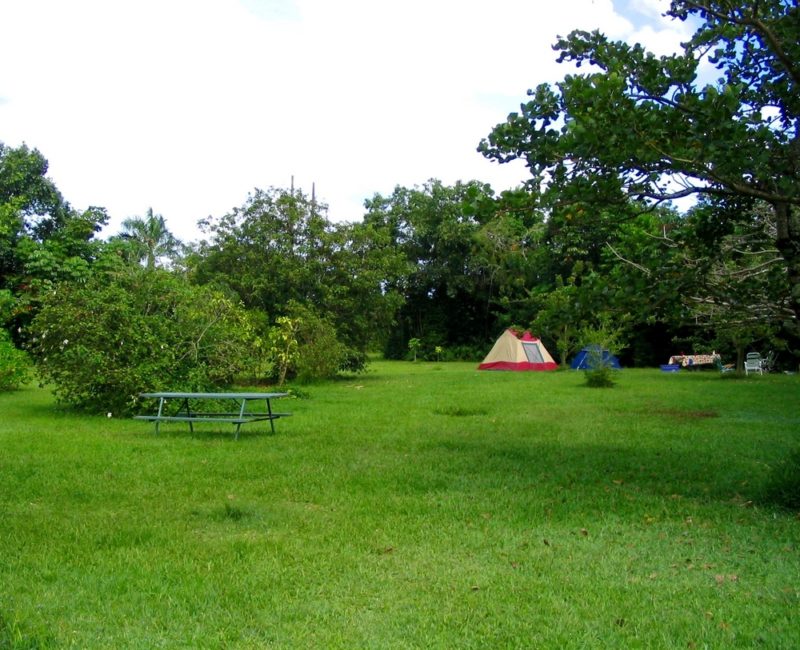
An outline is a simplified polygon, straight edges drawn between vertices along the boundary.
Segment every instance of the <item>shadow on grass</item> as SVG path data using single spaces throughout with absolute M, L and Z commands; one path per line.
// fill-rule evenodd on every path
M 627 446 L 550 444 L 512 445 L 470 441 L 444 441 L 427 445 L 428 459 L 440 467 L 451 467 L 461 475 L 470 476 L 471 490 L 483 484 L 488 489 L 501 488 L 519 491 L 531 491 L 534 499 L 577 500 L 574 506 L 590 509 L 646 498 L 674 500 L 688 499 L 723 502 L 733 505 L 747 506 L 761 499 L 769 470 L 766 463 L 742 457 L 734 453 L 711 456 L 692 449 L 631 447 Z
M 157 435 L 153 430 L 147 430 L 144 434 L 155 440 L 163 438 L 172 440 L 183 439 L 189 439 L 208 442 L 220 442 L 243 443 L 255 441 L 265 437 L 272 437 L 278 434 L 278 430 L 274 433 L 269 429 L 242 429 L 236 439 L 235 429 L 221 429 L 208 424 L 194 425 L 194 430 L 190 431 L 187 427 L 182 429 L 177 425 L 165 429 L 163 423 Z

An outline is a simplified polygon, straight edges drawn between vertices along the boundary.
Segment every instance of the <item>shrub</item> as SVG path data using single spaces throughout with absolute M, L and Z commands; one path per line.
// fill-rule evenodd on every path
M 299 355 L 298 349 L 297 332 L 299 325 L 299 320 L 284 316 L 278 318 L 275 325 L 269 330 L 267 340 L 267 352 L 275 378 L 279 386 L 283 384 L 290 370 L 294 368 Z
M 336 328 L 330 320 L 321 316 L 306 306 L 295 305 L 293 311 L 297 317 L 299 323 L 297 333 L 299 352 L 295 367 L 296 378 L 302 383 L 307 383 L 336 376 L 347 359 L 347 349 L 338 339 Z
M 30 364 L 27 355 L 23 351 L 16 348 L 11 340 L 11 337 L 5 329 L 0 329 L 0 391 L 5 391 L 17 389 L 28 379 L 30 372 Z
M 765 498 L 767 502 L 794 510 L 800 510 L 800 447 L 791 453 L 783 460 L 773 466 L 765 491 Z
M 366 363 L 366 355 L 349 349 L 339 341 L 336 329 L 331 320 L 320 315 L 307 306 L 292 301 L 288 309 L 290 316 L 279 317 L 267 336 L 268 358 L 272 366 L 272 378 L 280 384 L 287 378 L 297 379 L 301 384 L 334 377 L 342 370 L 357 372 L 364 370 Z
M 339 369 L 343 372 L 358 373 L 363 373 L 367 370 L 368 357 L 367 353 L 362 351 L 349 348 L 347 348 L 344 353 Z
M 443 361 L 464 361 L 479 362 L 485 357 L 488 350 L 485 346 L 467 345 L 459 345 L 457 346 L 449 346 L 443 349 L 442 358 Z
M 623 335 L 623 328 L 615 326 L 606 321 L 602 321 L 598 326 L 583 327 L 578 336 L 582 346 L 588 348 L 587 370 L 584 371 L 585 375 L 586 385 L 593 388 L 609 388 L 615 386 L 616 380 L 610 361 L 603 355 L 606 350 L 612 355 L 616 354 L 622 346 L 621 340 Z
M 40 378 L 53 384 L 58 399 L 77 407 L 104 412 L 125 413 L 131 411 L 139 392 L 153 390 L 205 390 L 228 384 L 246 367 L 252 330 L 243 309 L 212 288 L 192 286 L 181 277 L 165 271 L 134 268 L 115 275 L 98 274 L 82 284 L 61 284 L 44 297 L 42 307 L 30 328 L 31 348 Z
M 614 371 L 605 361 L 601 361 L 599 365 L 590 366 L 585 372 L 585 379 L 587 387 L 598 388 L 609 388 L 615 385 Z

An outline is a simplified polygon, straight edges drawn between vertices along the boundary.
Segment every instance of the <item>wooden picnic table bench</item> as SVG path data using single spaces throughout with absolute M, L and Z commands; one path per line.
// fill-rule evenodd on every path
M 272 410 L 271 400 L 288 396 L 288 393 L 238 392 L 219 393 L 206 392 L 154 392 L 140 394 L 141 399 L 158 399 L 158 409 L 155 415 L 137 415 L 133 418 L 155 422 L 156 435 L 159 431 L 159 425 L 163 422 L 188 422 L 191 433 L 195 422 L 227 423 L 236 425 L 235 438 L 237 439 L 242 424 L 268 420 L 273 434 L 275 432 L 274 421 L 281 417 L 288 417 L 292 413 L 279 413 Z M 232 400 L 236 405 L 236 410 L 209 411 L 192 404 L 202 400 L 204 403 L 213 402 L 228 403 Z M 264 411 L 252 411 L 247 408 L 248 402 L 265 401 Z M 177 402 L 177 409 L 170 408 L 170 402 Z M 201 403 L 201 407 L 206 405 Z

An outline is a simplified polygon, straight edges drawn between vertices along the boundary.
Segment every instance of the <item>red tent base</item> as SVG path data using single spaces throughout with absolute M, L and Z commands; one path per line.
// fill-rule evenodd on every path
M 555 362 L 535 363 L 523 362 L 519 363 L 509 362 L 493 362 L 491 363 L 483 363 L 478 366 L 479 370 L 519 371 L 542 371 L 555 370 L 559 367 Z

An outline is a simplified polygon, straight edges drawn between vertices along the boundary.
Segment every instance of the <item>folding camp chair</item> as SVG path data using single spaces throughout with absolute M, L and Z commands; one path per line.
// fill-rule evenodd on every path
M 730 364 L 723 364 L 720 357 L 715 357 L 714 364 L 715 368 L 720 372 L 723 373 L 727 372 L 731 372 L 735 369 L 734 365 Z

